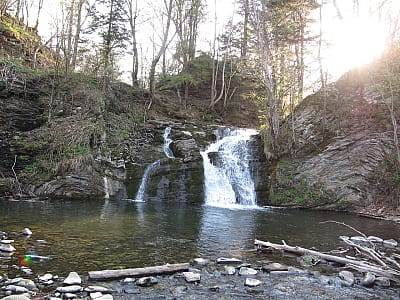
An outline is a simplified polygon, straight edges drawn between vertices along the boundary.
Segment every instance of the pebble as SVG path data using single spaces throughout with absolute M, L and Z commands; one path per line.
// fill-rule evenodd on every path
M 200 282 L 201 278 L 201 274 L 192 272 L 183 272 L 183 275 L 187 283 L 193 283 Z
M 80 285 L 82 282 L 81 277 L 77 274 L 79 273 L 74 272 L 70 272 L 68 276 L 67 277 L 63 282 L 65 285 Z
M 287 271 L 288 269 L 289 268 L 285 265 L 278 263 L 272 263 L 267 265 L 266 265 L 262 267 L 263 271 L 271 272 L 276 271 Z
M 84 291 L 92 293 L 93 292 L 108 293 L 112 291 L 107 288 L 100 286 L 89 286 L 85 288 Z
M 251 278 L 246 278 L 245 282 L 245 286 L 251 287 L 255 287 L 261 285 L 262 282 L 260 280 Z
M 92 292 L 91 294 L 90 292 L 90 298 L 93 300 L 101 297 L 104 295 L 100 292 Z
M 355 280 L 354 275 L 352 272 L 348 271 L 341 271 L 339 274 L 340 280 L 341 278 L 344 282 L 346 286 L 351 286 L 353 285 Z
M 9 252 L 14 252 L 16 249 L 10 244 L 0 244 L 0 251 Z
M 113 300 L 113 296 L 109 294 L 105 295 L 103 295 L 100 297 L 95 300 Z
M 39 281 L 44 282 L 45 282 L 49 281 L 53 279 L 53 275 L 49 273 L 47 273 L 43 275 L 38 277 Z
M 231 266 L 224 266 L 224 272 L 223 270 L 222 275 L 234 275 L 236 272 L 236 268 L 235 268 Z
M 64 296 L 64 298 L 69 299 L 73 299 L 78 298 L 76 294 L 72 293 L 65 293 Z
M 69 285 L 71 286 L 59 287 L 56 290 L 56 291 L 62 293 L 71 293 L 80 292 L 84 289 L 81 286 L 77 285 Z
M 252 276 L 257 274 L 258 273 L 257 270 L 251 268 L 245 267 L 241 267 L 239 270 L 239 275 L 244 276 Z
M 9 295 L 11 296 L 7 296 L 3 298 L 0 299 L 2 300 L 29 300 L 31 299 L 24 295 Z
M 24 228 L 22 231 L 22 234 L 25 235 L 32 235 L 32 231 L 28 228 Z
M 129 278 L 125 278 L 119 282 L 123 283 L 121 284 L 130 284 L 135 282 L 136 280 L 137 279 L 133 278 L 127 277 Z
M 30 268 L 23 266 L 20 268 L 21 272 L 22 272 L 27 275 L 32 275 L 33 273 L 33 272 Z
M 210 262 L 210 260 L 202 258 L 195 258 L 193 261 L 195 264 L 203 266 L 209 264 Z
M 0 243 L 3 244 L 10 244 L 14 242 L 14 240 L 8 239 L 3 239 L 5 240 L 0 240 Z
M 139 278 L 136 282 L 137 285 L 140 286 L 146 287 L 154 285 L 158 283 L 157 279 L 155 277 L 149 276 L 151 277 L 145 277 Z
M 220 257 L 222 258 L 218 258 L 217 261 L 218 264 L 240 264 L 243 262 L 239 259 L 235 258 L 228 258 Z

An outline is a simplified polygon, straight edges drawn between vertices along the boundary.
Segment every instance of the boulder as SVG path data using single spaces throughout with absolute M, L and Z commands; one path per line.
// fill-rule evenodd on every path
M 183 162 L 196 161 L 201 160 L 200 150 L 196 142 L 196 140 L 191 138 L 192 139 L 177 140 L 173 141 L 170 146 L 170 147 L 174 154 L 176 158 L 183 158 Z

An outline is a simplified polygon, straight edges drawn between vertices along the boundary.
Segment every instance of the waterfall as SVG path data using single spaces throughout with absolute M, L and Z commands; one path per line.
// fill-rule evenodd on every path
M 164 139 L 163 148 L 164 154 L 165 154 L 167 158 L 174 158 L 174 155 L 171 149 L 170 148 L 170 144 L 172 143 L 172 139 L 170 138 L 169 137 L 170 134 L 172 129 L 171 127 L 166 127 L 164 131 L 163 138 Z
M 217 140 L 208 147 L 205 151 L 201 152 L 203 158 L 204 170 L 205 196 L 205 204 L 210 206 L 231 207 L 256 207 L 256 202 L 255 184 L 251 176 L 249 162 L 250 164 L 251 154 L 248 147 L 251 136 L 257 134 L 257 130 L 242 129 L 219 128 L 216 132 Z
M 140 202 L 144 201 L 146 189 L 147 189 L 148 182 L 150 178 L 156 169 L 160 166 L 161 162 L 161 159 L 160 159 L 147 166 L 142 177 L 140 185 L 135 198 L 135 202 Z M 163 143 L 163 151 L 166 157 L 169 158 L 174 158 L 173 152 L 172 151 L 169 147 L 173 140 L 169 138 L 169 136 L 171 132 L 171 127 L 166 127 L 164 131 L 163 138 L 164 142 Z

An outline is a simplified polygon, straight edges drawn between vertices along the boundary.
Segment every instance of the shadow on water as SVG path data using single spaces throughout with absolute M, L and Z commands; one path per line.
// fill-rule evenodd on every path
M 149 201 L 142 203 L 135 203 L 119 200 L 91 201 L 87 200 L 63 201 L 47 201 L 39 202 L 16 202 L 0 201 L 0 230 L 8 232 L 19 232 L 25 227 L 29 227 L 34 233 L 27 241 L 17 236 L 15 246 L 19 251 L 15 257 L 32 252 L 39 255 L 53 257 L 52 261 L 31 265 L 32 269 L 38 273 L 50 271 L 61 275 L 73 270 L 83 272 L 111 268 L 139 267 L 167 263 L 185 262 L 199 256 L 215 259 L 220 256 L 235 255 L 242 250 L 252 249 L 254 238 L 276 242 L 284 240 L 289 244 L 326 250 L 337 247 L 339 235 L 355 235 L 348 228 L 335 224 L 320 224 L 321 221 L 332 220 L 343 222 L 361 230 L 366 234 L 389 238 L 400 239 L 400 225 L 394 223 L 358 217 L 351 214 L 315 211 L 270 209 L 229 209 L 185 203 L 176 203 L 157 201 Z M 46 240 L 46 244 L 37 243 L 37 240 Z

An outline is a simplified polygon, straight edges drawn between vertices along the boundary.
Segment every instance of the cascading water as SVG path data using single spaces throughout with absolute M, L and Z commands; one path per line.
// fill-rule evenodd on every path
M 144 201 L 146 189 L 147 189 L 147 185 L 150 178 L 155 171 L 160 165 L 161 161 L 161 159 L 159 159 L 146 167 L 138 190 L 135 199 L 136 202 L 140 202 Z M 166 127 L 164 131 L 163 137 L 164 141 L 163 146 L 163 151 L 167 158 L 174 158 L 174 156 L 172 151 L 169 146 L 172 142 L 172 139 L 168 138 L 171 132 L 171 127 Z
M 255 185 L 250 172 L 250 168 L 249 164 L 251 156 L 248 146 L 251 136 L 257 134 L 257 130 L 245 129 L 241 129 L 219 128 L 216 132 L 217 136 L 217 140 L 201 153 L 203 158 L 204 170 L 205 192 L 205 204 L 210 206 L 229 207 L 256 207 L 256 200 Z
M 163 150 L 167 158 L 174 158 L 174 155 L 171 149 L 170 148 L 170 144 L 172 143 L 172 139 L 170 138 L 169 137 L 170 134 L 172 129 L 171 127 L 166 127 L 168 128 L 165 128 L 163 136 L 164 139 Z

